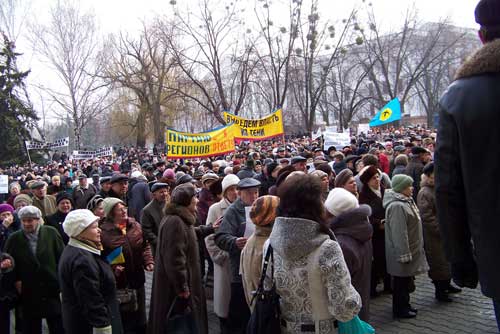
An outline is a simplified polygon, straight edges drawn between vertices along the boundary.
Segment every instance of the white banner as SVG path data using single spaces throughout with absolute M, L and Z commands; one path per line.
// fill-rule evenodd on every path
M 357 134 L 359 135 L 360 134 L 363 132 L 365 135 L 369 133 L 370 127 L 368 123 L 364 123 L 362 124 L 358 124 Z
M 0 175 L 0 194 L 7 194 L 9 193 L 8 184 L 8 176 L 6 175 Z
M 64 137 L 66 138 L 61 138 L 56 140 L 52 143 L 44 142 L 37 142 L 25 141 L 26 146 L 28 150 L 32 150 L 51 149 L 70 146 L 69 145 L 69 137 Z
M 329 147 L 334 146 L 337 150 L 341 150 L 343 147 L 351 145 L 350 144 L 351 138 L 349 132 L 342 133 L 332 132 L 325 132 L 323 133 L 324 139 L 324 151 L 328 150 Z
M 312 132 L 314 133 L 311 134 L 312 140 L 315 140 L 321 137 L 322 133 L 320 128 L 319 127 L 316 133 Z
M 88 160 L 100 157 L 111 156 L 112 156 L 113 152 L 113 148 L 111 147 L 105 147 L 94 151 L 73 151 L 72 158 L 75 160 Z

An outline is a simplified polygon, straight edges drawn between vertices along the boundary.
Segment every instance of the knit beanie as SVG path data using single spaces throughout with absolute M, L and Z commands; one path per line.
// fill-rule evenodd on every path
M 230 187 L 238 184 L 240 180 L 235 174 L 229 174 L 225 176 L 222 182 L 222 192 L 224 196 L 226 190 Z
M 348 182 L 351 177 L 353 177 L 353 172 L 349 169 L 344 169 L 336 176 L 334 185 L 336 186 L 334 187 L 342 187 Z
M 110 217 L 109 216 L 116 204 L 120 203 L 124 205 L 126 204 L 121 200 L 117 198 L 113 197 L 108 197 L 103 200 L 103 206 L 104 212 L 106 217 Z
M 15 198 L 13 203 L 15 208 L 20 202 L 26 202 L 27 205 L 32 205 L 32 199 L 29 195 L 25 194 L 18 194 Z
M 176 178 L 176 177 L 175 173 L 173 169 L 166 169 L 163 174 L 163 178 L 165 178 L 175 180 Z
M 0 214 L 6 212 L 10 212 L 12 214 L 14 212 L 14 208 L 9 204 L 5 203 L 6 204 L 0 204 Z
M 350 192 L 343 188 L 335 188 L 331 190 L 324 205 L 327 211 L 336 217 L 345 212 L 352 209 L 359 207 L 358 199 Z
M 409 176 L 402 174 L 398 174 L 393 177 L 391 181 L 392 185 L 392 190 L 395 192 L 399 193 L 406 189 L 407 188 L 413 185 L 413 179 Z
M 196 194 L 196 190 L 192 183 L 184 183 L 174 188 L 171 195 L 171 203 L 177 204 L 183 206 L 189 206 L 192 200 L 192 199 Z
M 70 237 L 75 237 L 82 233 L 87 227 L 98 220 L 99 220 L 99 217 L 95 216 L 92 212 L 86 209 L 78 209 L 68 213 L 63 223 L 63 229 L 66 234 Z
M 363 168 L 360 172 L 360 181 L 364 184 L 366 185 L 375 174 L 379 174 L 380 176 L 380 173 L 376 166 L 372 165 L 371 165 Z
M 260 226 L 266 226 L 273 223 L 277 215 L 277 210 L 279 205 L 280 199 L 276 196 L 266 195 L 258 198 L 253 204 L 250 211 L 250 217 L 255 225 Z
M 73 200 L 71 196 L 71 195 L 66 192 L 61 192 L 57 194 L 56 198 L 56 202 L 57 206 L 62 200 L 69 200 L 71 203 L 73 207 Z

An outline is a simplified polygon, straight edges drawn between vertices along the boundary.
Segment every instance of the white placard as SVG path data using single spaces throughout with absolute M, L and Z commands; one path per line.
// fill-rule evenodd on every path
M 325 132 L 324 134 L 323 132 L 324 140 L 324 151 L 328 150 L 329 147 L 334 146 L 337 150 L 341 150 L 343 147 L 351 145 L 350 144 L 351 138 L 349 133 L 347 132 L 343 133 L 329 132 Z
M 244 236 L 245 238 L 249 238 L 255 231 L 255 226 L 250 217 L 250 215 L 251 207 L 249 206 L 247 207 L 245 207 L 245 212 L 246 222 Z
M 369 123 L 364 123 L 362 124 L 358 124 L 358 128 L 357 133 L 358 135 L 362 133 L 362 132 L 367 135 L 370 129 Z
M 8 176 L 6 175 L 0 175 L 0 194 L 7 194 L 9 193 L 8 184 Z

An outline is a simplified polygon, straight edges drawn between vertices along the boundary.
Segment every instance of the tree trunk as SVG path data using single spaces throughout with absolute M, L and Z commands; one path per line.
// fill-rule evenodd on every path
M 159 103 L 158 102 L 154 102 L 152 108 L 153 129 L 154 137 L 154 143 L 159 145 L 163 143 L 164 139 L 163 129 L 161 119 L 161 107 Z
M 147 107 L 143 104 L 141 104 L 137 120 L 137 132 L 136 145 L 139 147 L 145 147 L 146 145 L 146 113 Z

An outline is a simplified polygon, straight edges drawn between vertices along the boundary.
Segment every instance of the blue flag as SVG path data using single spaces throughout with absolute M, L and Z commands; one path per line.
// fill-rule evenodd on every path
M 397 97 L 385 105 L 372 119 L 369 124 L 370 127 L 374 127 L 384 125 L 401 119 L 401 106 Z

